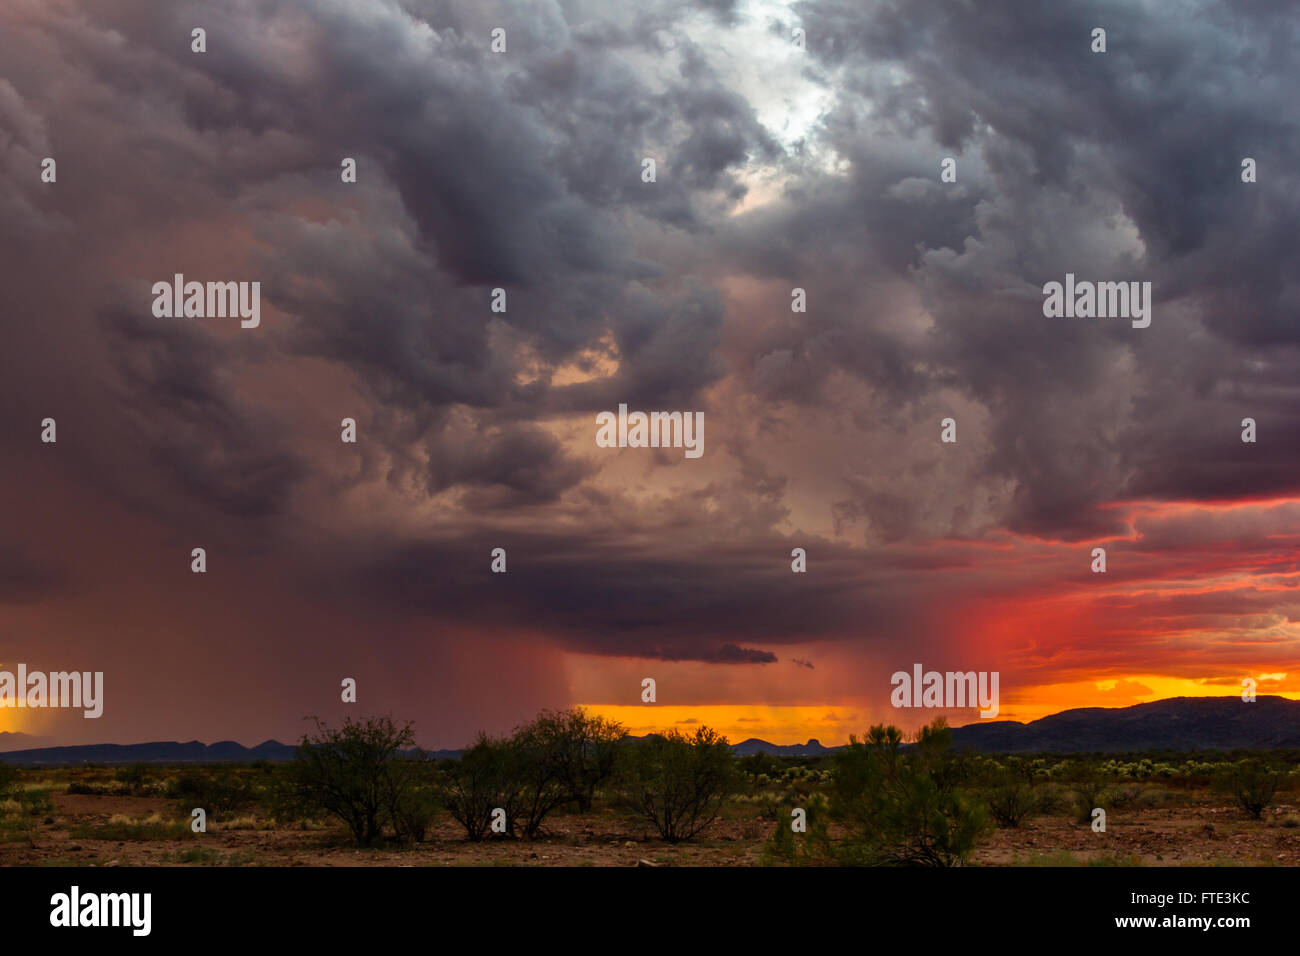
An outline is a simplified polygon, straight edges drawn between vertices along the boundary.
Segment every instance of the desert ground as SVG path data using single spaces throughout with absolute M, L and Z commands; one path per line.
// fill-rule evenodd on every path
M 762 848 L 775 829 L 778 811 L 803 800 L 817 784 L 804 782 L 794 790 L 741 794 L 727 800 L 718 819 L 697 838 L 673 845 L 661 840 L 646 821 L 617 806 L 599 803 L 589 814 L 561 812 L 547 818 L 543 836 L 530 840 L 497 837 L 470 843 L 461 827 L 446 813 L 438 814 L 424 841 L 404 847 L 387 844 L 361 850 L 351 843 L 345 828 L 327 819 L 280 823 L 254 807 L 209 820 L 206 833 L 192 833 L 185 807 L 164 795 L 132 795 L 109 768 L 25 770 L 23 785 L 30 798 L 8 802 L 0 819 L 0 866 L 748 866 L 760 865 Z M 999 827 L 977 846 L 970 863 L 988 866 L 1288 866 L 1300 864 L 1300 801 L 1294 791 L 1282 792 L 1259 820 L 1251 819 L 1221 795 L 1189 782 L 1147 781 L 1116 786 L 1105 833 L 1096 833 L 1066 808 L 1030 815 L 1015 827 Z M 166 777 L 182 771 L 159 768 L 156 781 L 131 786 L 147 790 L 162 790 Z

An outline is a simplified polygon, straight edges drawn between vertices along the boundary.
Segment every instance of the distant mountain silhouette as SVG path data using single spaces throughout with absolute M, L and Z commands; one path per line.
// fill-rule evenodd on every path
M 27 764 L 100 764 L 120 765 L 135 763 L 235 763 L 262 760 L 277 762 L 292 760 L 297 746 L 268 740 L 251 748 L 232 741 L 223 741 L 208 745 L 197 741 L 181 742 L 155 742 L 125 745 L 103 744 L 52 747 L 0 752 L 0 762 Z M 460 756 L 461 750 L 439 750 L 431 753 L 437 760 Z
M 125 745 L 101 744 L 40 748 L 0 753 L 0 761 L 11 763 L 74 764 L 88 763 L 121 764 L 137 763 L 248 762 L 258 760 L 281 761 L 291 759 L 295 748 L 271 739 L 251 748 L 229 740 L 207 745 L 197 741 L 184 742 L 155 742 Z
M 1273 696 L 1260 696 L 1252 703 L 1228 697 L 1178 697 L 1120 708 L 1084 708 L 1068 710 L 1024 724 L 1013 721 L 974 723 L 954 729 L 954 740 L 958 747 L 990 752 L 1116 752 L 1154 750 L 1173 751 L 1300 748 L 1300 701 Z
M 826 748 L 816 739 L 811 739 L 805 744 L 781 745 L 773 744 L 757 738 L 749 738 L 732 746 L 733 752 L 741 757 L 758 753 L 765 753 L 778 756 L 822 756 L 840 748 Z
M 1118 752 L 1152 750 L 1178 751 L 1300 748 L 1300 702 L 1274 696 L 1261 696 L 1251 704 L 1234 697 L 1174 698 L 1119 708 L 1082 708 L 1069 710 L 1027 723 L 1011 721 L 977 722 L 953 729 L 954 741 L 958 748 L 992 752 Z M 250 748 L 229 740 L 207 745 L 200 742 L 157 742 L 126 745 L 103 744 L 0 751 L 0 762 L 28 764 L 219 763 L 292 760 L 296 746 L 269 740 Z M 822 756 L 843 748 L 824 746 L 814 738 L 805 744 L 777 745 L 754 737 L 731 746 L 737 756 L 766 753 L 778 756 Z M 459 758 L 462 750 L 439 750 L 430 752 L 436 759 Z M 0 732 L 0 744 L 23 735 Z

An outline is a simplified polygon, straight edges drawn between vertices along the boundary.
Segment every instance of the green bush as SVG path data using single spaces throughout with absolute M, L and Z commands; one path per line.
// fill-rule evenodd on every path
M 433 769 L 430 761 L 421 753 L 402 756 L 388 765 L 385 789 L 388 799 L 387 814 L 397 842 L 405 844 L 423 842 L 437 814 L 439 803 L 433 781 Z
M 254 783 L 248 774 L 227 767 L 210 771 L 188 770 L 168 782 L 165 795 L 181 804 L 183 810 L 187 813 L 194 808 L 203 808 L 214 820 L 235 814 L 253 804 L 258 799 Z
M 794 833 L 794 807 L 783 807 L 774 814 L 776 825 L 772 838 L 760 849 L 759 861 L 761 865 L 834 865 L 839 862 L 828 831 L 827 821 L 830 814 L 828 799 L 823 793 L 812 794 L 802 808 L 805 812 L 806 833 Z M 765 813 L 764 819 L 773 818 Z
M 1213 786 L 1217 791 L 1230 795 L 1241 809 L 1252 819 L 1261 819 L 1264 811 L 1271 805 L 1282 781 L 1282 774 L 1271 769 L 1260 760 L 1251 758 L 1221 769 L 1215 777 Z
M 45 787 L 23 790 L 19 790 L 16 795 L 18 801 L 24 814 L 33 817 L 46 815 L 53 812 L 53 806 L 50 788 Z
M 371 846 L 381 837 L 385 826 L 392 826 L 397 840 L 404 842 L 423 837 L 432 815 L 426 780 L 431 775 L 428 761 L 402 752 L 414 746 L 414 732 L 409 722 L 399 728 L 388 716 L 355 722 L 347 718 L 341 728 L 331 729 L 316 719 L 316 735 L 304 735 L 285 777 L 290 798 L 284 802 L 306 813 L 311 807 L 343 821 L 358 845 Z
M 597 788 L 611 777 L 627 733 L 615 722 L 591 715 L 578 708 L 565 711 L 545 711 L 504 740 L 482 736 L 460 759 L 443 764 L 442 799 L 451 815 L 465 828 L 468 839 L 479 841 L 490 833 L 494 809 L 504 810 L 505 836 L 537 837 L 547 816 L 565 804 L 575 804 L 580 813 L 588 811 L 593 804 Z
M 590 812 L 596 789 L 612 777 L 619 751 L 626 739 L 627 733 L 617 722 L 590 714 L 579 707 L 564 711 L 544 711 L 531 723 L 517 730 L 512 740 L 516 746 L 533 754 L 532 773 L 541 778 L 532 788 L 537 801 L 545 804 L 553 782 L 563 790 L 563 802 L 575 803 L 579 812 Z
M 958 785 L 970 774 L 971 762 L 953 757 L 951 733 L 942 717 L 920 731 L 913 746 L 905 751 L 899 728 L 874 725 L 863 742 L 851 736 L 849 746 L 836 754 L 829 796 L 831 818 L 844 826 L 847 837 L 832 849 L 837 862 L 855 865 L 952 866 L 967 862 L 979 839 L 992 829 L 985 809 Z
M 122 785 L 122 789 L 131 794 L 144 794 L 151 788 L 151 769 L 148 765 L 140 763 L 125 767 L 117 768 L 113 778 Z
M 559 807 L 579 799 L 561 768 L 569 743 L 566 732 L 547 727 L 544 718 L 517 731 L 506 744 L 507 762 L 514 798 L 508 811 L 508 833 L 531 839 L 537 835 L 546 816 Z M 572 769 L 580 773 L 580 765 Z M 590 802 L 591 791 L 585 797 Z
M 1093 809 L 1105 805 L 1112 794 L 1100 769 L 1092 764 L 1082 764 L 1075 767 L 1071 775 L 1070 786 L 1072 797 L 1071 810 L 1074 820 L 1079 823 L 1086 824 L 1091 822 Z
M 737 759 L 737 765 L 739 770 L 753 779 L 756 786 L 764 785 L 780 773 L 782 769 L 781 764 L 777 757 L 766 752 L 760 751 Z
M 480 734 L 476 744 L 461 755 L 459 760 L 447 761 L 440 765 L 440 787 L 442 800 L 450 815 L 465 828 L 468 839 L 475 842 L 482 840 L 490 831 L 494 809 L 500 808 L 505 812 L 507 835 L 514 835 L 514 825 L 520 814 L 522 784 L 516 751 L 509 742 Z
M 990 813 L 1000 827 L 1017 828 L 1027 816 L 1040 811 L 1042 804 L 1032 769 L 1021 761 L 1010 758 L 1007 766 L 997 766 L 985 772 L 986 800 Z
M 674 843 L 693 838 L 713 822 L 726 798 L 738 790 L 739 774 L 727 740 L 709 727 L 700 727 L 690 737 L 674 730 L 633 742 L 623 750 L 618 785 L 623 802 L 652 824 L 666 842 Z

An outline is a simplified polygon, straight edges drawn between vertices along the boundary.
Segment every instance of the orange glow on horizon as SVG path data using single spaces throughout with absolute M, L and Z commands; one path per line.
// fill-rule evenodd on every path
M 580 704 L 586 711 L 621 723 L 630 734 L 638 736 L 675 729 L 688 734 L 703 724 L 716 730 L 734 744 L 755 737 L 777 745 L 802 744 L 814 738 L 827 747 L 848 744 L 850 735 L 863 736 L 872 724 L 894 724 L 909 733 L 943 714 L 953 727 L 982 722 L 976 710 L 895 709 L 888 705 L 872 707 L 860 701 L 837 704 L 801 705 L 730 704 L 710 705 L 624 705 Z M 1100 681 L 1083 681 L 1026 688 L 1022 692 L 1003 693 L 998 716 L 987 722 L 1014 720 L 1025 724 L 1070 709 L 1090 707 L 1119 708 L 1175 697 L 1239 696 L 1242 688 L 1224 683 L 1146 675 L 1134 675 Z M 1300 699 L 1300 688 L 1294 675 L 1256 675 L 1256 694 Z

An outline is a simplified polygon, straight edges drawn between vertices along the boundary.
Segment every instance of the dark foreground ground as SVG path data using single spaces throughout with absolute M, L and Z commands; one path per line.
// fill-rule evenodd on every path
M 544 837 L 531 841 L 498 839 L 473 844 L 446 814 L 439 815 L 426 841 L 408 848 L 386 847 L 360 850 L 349 844 L 344 829 L 329 821 L 278 823 L 255 809 L 208 822 L 208 833 L 191 833 L 186 810 L 165 796 L 137 796 L 113 791 L 111 768 L 30 772 L 23 785 L 38 795 L 25 806 L 9 800 L 0 819 L 0 866 L 84 865 L 89 866 L 169 865 L 410 866 L 634 866 L 638 865 L 757 866 L 763 845 L 774 831 L 777 807 L 796 806 L 802 795 L 792 790 L 750 794 L 729 800 L 720 819 L 699 838 L 672 846 L 659 839 L 649 825 L 626 811 L 605 805 L 586 815 L 560 814 L 548 818 Z M 1066 809 L 1032 816 L 1015 828 L 1000 828 L 979 847 L 972 860 L 977 865 L 1291 866 L 1300 864 L 1300 801 L 1294 791 L 1282 793 L 1261 820 L 1252 820 L 1208 788 L 1154 781 L 1124 784 L 1122 805 L 1109 810 L 1106 834 L 1095 833 Z M 105 793 L 66 793 L 70 782 L 97 781 Z

